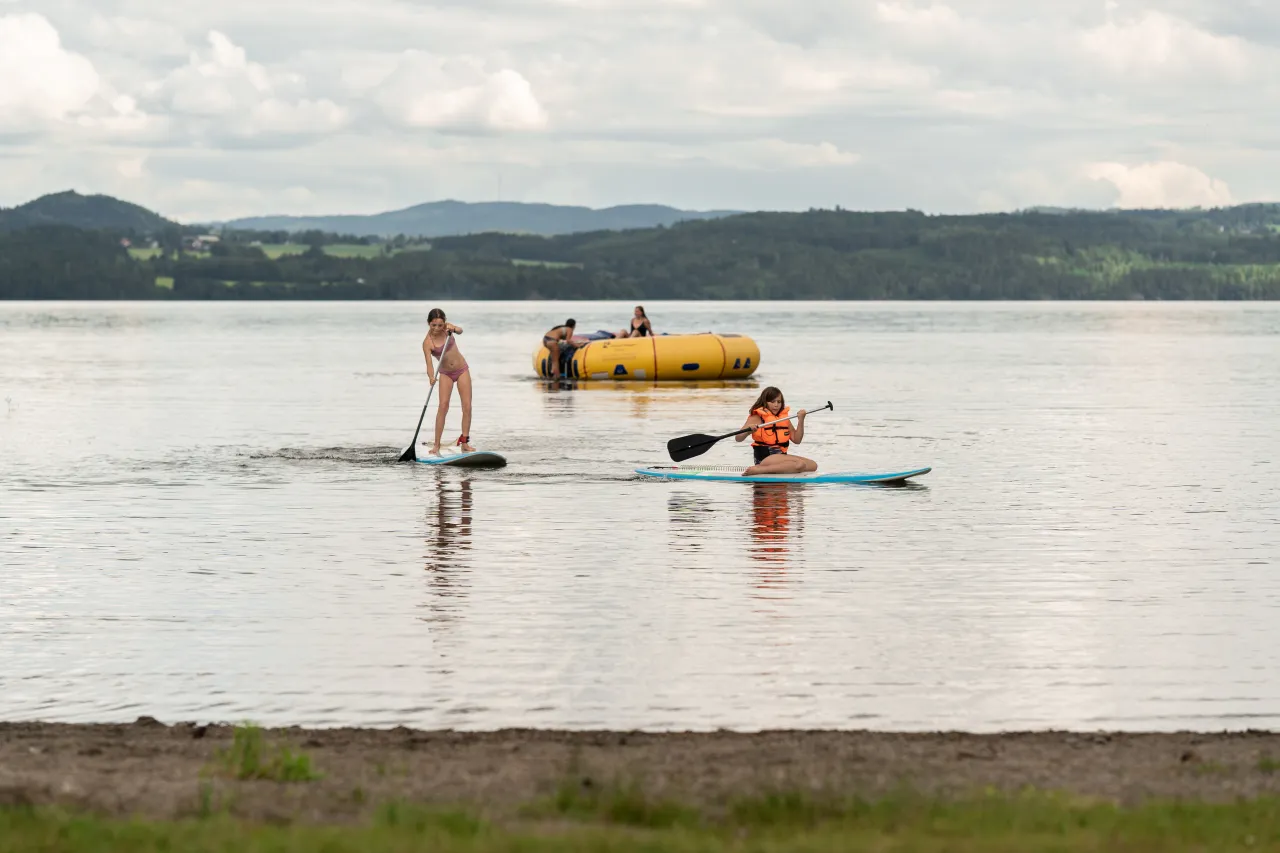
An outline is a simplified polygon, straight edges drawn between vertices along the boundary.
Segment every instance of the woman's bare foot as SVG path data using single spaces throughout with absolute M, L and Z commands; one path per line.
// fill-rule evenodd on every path
M 464 452 L 475 452 L 475 448 L 468 443 L 465 442 L 461 444 L 461 450 Z
M 440 447 L 438 443 L 434 444 L 429 452 L 429 455 L 436 456 L 440 456 Z

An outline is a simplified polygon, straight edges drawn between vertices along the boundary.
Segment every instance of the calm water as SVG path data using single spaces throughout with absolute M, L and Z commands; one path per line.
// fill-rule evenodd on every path
M 684 728 L 1238 728 L 1280 726 L 1280 305 L 1132 304 L 646 304 L 657 330 L 750 333 L 764 351 L 758 381 L 739 387 L 613 385 L 554 391 L 531 378 L 531 352 L 542 331 L 572 315 L 584 329 L 623 327 L 630 303 L 445 303 L 477 383 L 473 443 L 508 455 L 507 469 L 467 472 L 391 463 L 409 441 L 428 390 L 419 349 L 429 304 L 0 304 L 0 718 L 82 721 L 254 719 L 263 723 L 491 728 L 504 726 Z M 792 408 L 835 405 L 810 419 L 804 452 L 830 471 L 935 467 L 912 488 L 648 482 L 632 475 L 635 466 L 664 462 L 667 438 L 736 429 L 762 384 L 781 385 Z M 724 441 L 699 461 L 745 465 L 747 446 Z M 445 441 L 459 432 L 455 403 Z

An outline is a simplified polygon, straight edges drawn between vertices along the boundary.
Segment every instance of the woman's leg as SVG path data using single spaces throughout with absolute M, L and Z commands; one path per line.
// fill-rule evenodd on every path
M 441 373 L 438 379 L 440 386 L 440 394 L 435 426 L 434 443 L 431 451 L 431 455 L 439 455 L 442 435 L 448 411 L 451 393 L 454 382 L 448 376 Z
M 744 476 L 751 476 L 762 474 L 802 473 L 817 470 L 817 464 L 813 460 L 791 454 L 781 453 L 776 453 L 767 457 L 761 462 L 748 468 L 743 472 Z
M 462 407 L 462 435 L 469 437 L 470 431 L 472 411 L 472 384 L 471 375 L 469 369 L 461 374 L 456 381 Z M 475 450 L 467 441 L 461 445 L 461 450 L 465 452 L 471 452 Z
M 554 379 L 558 377 L 559 367 L 559 345 L 558 341 L 553 341 L 548 344 L 549 354 L 548 369 L 550 377 Z

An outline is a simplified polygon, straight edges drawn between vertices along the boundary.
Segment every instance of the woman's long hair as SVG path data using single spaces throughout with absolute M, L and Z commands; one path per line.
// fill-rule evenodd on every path
M 751 413 L 755 413 L 756 410 L 763 407 L 770 401 L 776 399 L 781 400 L 781 408 L 786 408 L 785 398 L 781 391 L 777 387 L 771 386 L 764 388 L 755 402 L 751 407 Z
M 428 323 L 436 319 L 446 320 L 447 319 L 444 311 L 439 308 L 432 308 L 428 315 Z

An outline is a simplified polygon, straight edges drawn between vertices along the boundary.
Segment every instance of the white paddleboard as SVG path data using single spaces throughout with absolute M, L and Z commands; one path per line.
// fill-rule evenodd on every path
M 505 457 L 495 452 L 478 450 L 469 452 L 455 453 L 445 453 L 439 456 L 428 455 L 415 459 L 419 463 L 431 465 L 465 467 L 504 467 L 507 463 Z

